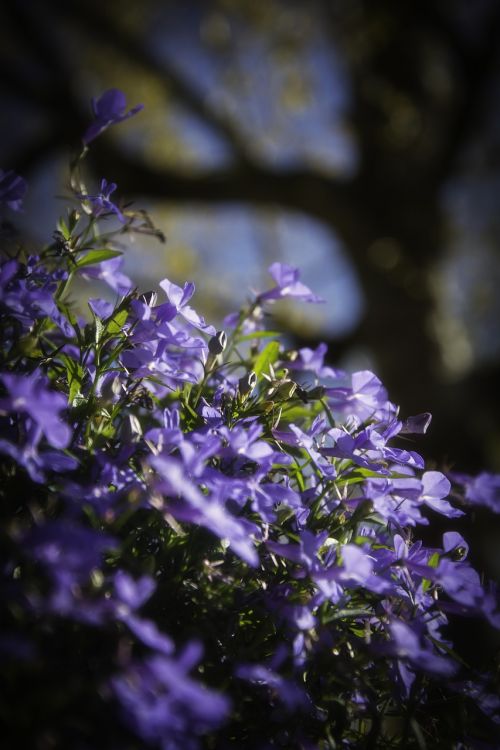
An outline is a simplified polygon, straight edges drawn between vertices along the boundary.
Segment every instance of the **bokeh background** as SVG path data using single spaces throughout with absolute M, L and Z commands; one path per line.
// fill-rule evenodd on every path
M 96 141 L 87 162 L 89 184 L 97 186 L 102 176 L 117 183 L 121 198 L 148 209 L 168 239 L 164 246 L 148 238 L 126 245 L 126 270 L 143 290 L 155 287 L 161 278 L 197 281 L 196 307 L 215 322 L 244 302 L 248 288 L 267 288 L 265 268 L 275 259 L 301 266 L 305 282 L 328 301 L 322 306 L 275 307 L 279 322 L 298 346 L 328 342 L 333 363 L 350 368 L 374 368 L 405 415 L 431 410 L 435 419 L 425 441 L 415 443 L 437 467 L 500 470 L 500 3 L 496 0 L 115 0 L 9 0 L 0 11 L 0 165 L 24 175 L 31 184 L 23 214 L 16 220 L 29 243 L 49 242 L 68 178 L 68 156 L 76 151 L 90 118 L 90 98 L 113 86 L 125 90 L 130 106 L 143 101 L 146 110 L 126 123 L 113 128 Z

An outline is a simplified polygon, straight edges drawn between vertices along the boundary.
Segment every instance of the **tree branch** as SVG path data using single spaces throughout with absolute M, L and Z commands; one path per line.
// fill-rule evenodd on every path
M 361 214 L 359 186 L 355 180 L 335 180 L 304 168 L 274 170 L 266 167 L 239 165 L 231 168 L 191 173 L 145 164 L 142 160 L 120 150 L 110 141 L 95 144 L 89 156 L 93 169 L 112 174 L 122 192 L 131 195 L 143 195 L 176 203 L 201 203 L 242 202 L 270 206 L 279 206 L 303 212 L 322 220 L 337 229 L 341 238 L 349 243 L 359 237 L 359 227 L 367 217 Z
M 111 44 L 115 50 L 134 63 L 144 68 L 154 75 L 158 76 L 169 92 L 173 93 L 180 103 L 223 137 L 232 148 L 238 160 L 244 164 L 251 164 L 253 160 L 247 147 L 246 140 L 228 120 L 211 107 L 207 100 L 189 82 L 164 60 L 160 62 L 145 42 L 129 32 L 120 25 L 116 17 L 111 18 L 103 9 L 106 5 L 76 0 L 70 4 L 65 0 L 49 0 L 49 4 L 59 13 L 65 16 L 71 24 L 85 28 L 91 37 L 105 44 Z

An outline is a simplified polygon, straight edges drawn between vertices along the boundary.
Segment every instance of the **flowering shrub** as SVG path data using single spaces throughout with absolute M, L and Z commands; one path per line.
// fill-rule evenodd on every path
M 450 477 L 425 467 L 423 458 L 399 437 L 426 432 L 430 414 L 401 420 L 379 379 L 371 372 L 344 373 L 325 364 L 326 346 L 290 352 L 265 324 L 270 307 L 285 296 L 312 303 L 319 300 L 300 280 L 298 270 L 277 262 L 269 270 L 274 283 L 225 322 L 225 331 L 217 331 L 190 307 L 195 285 L 160 281 L 161 292 L 139 293 L 121 271 L 117 237 L 135 231 L 159 234 L 146 214 L 111 202 L 116 186 L 103 180 L 99 192 L 89 192 L 78 174 L 89 143 L 105 129 L 129 117 L 123 95 L 112 90 L 93 103 L 94 119 L 84 137 L 84 150 L 71 168 L 72 203 L 49 244 L 38 255 L 12 254 L 1 263 L 0 448 L 2 535 L 2 627 L 0 642 L 5 687 L 1 704 L 4 743 L 35 748 L 273 748 L 484 747 L 500 722 L 500 704 L 493 674 L 478 674 L 454 652 L 447 625 L 458 616 L 478 615 L 500 629 L 500 614 L 495 588 L 484 584 L 467 559 L 468 543 L 453 528 L 453 520 L 477 503 L 499 511 L 499 479 L 491 475 Z M 116 295 L 115 303 L 89 298 L 90 323 L 77 314 L 69 296 L 74 277 L 102 279 Z M 0 197 L 9 209 L 20 210 L 26 184 L 14 174 L 1 172 Z M 440 515 L 450 520 L 450 528 L 432 548 L 418 540 L 418 530 Z

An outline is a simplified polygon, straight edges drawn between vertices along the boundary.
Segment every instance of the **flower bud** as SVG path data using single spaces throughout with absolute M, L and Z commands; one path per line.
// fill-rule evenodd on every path
M 142 427 L 140 422 L 138 418 L 133 414 L 129 414 L 125 419 L 122 425 L 121 434 L 121 439 L 126 442 L 137 442 L 142 435 Z
M 211 337 L 208 343 L 208 349 L 211 355 L 216 356 L 220 354 L 225 350 L 227 342 L 227 336 L 225 332 L 221 330 Z
M 253 371 L 251 371 L 239 379 L 238 385 L 238 389 L 240 396 L 245 397 L 251 394 L 255 387 L 257 382 L 257 374 Z

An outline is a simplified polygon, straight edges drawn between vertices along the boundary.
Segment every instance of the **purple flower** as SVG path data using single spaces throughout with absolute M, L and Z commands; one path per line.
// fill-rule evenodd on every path
M 466 607 L 475 608 L 479 607 L 484 597 L 484 593 L 478 573 L 465 562 L 457 562 L 442 556 L 433 576 L 435 582 L 442 586 L 445 592 L 456 602 Z
M 482 472 L 478 476 L 474 477 L 458 474 L 451 477 L 464 486 L 465 492 L 465 499 L 468 504 L 473 505 L 483 506 L 488 508 L 495 513 L 500 513 L 500 475 L 486 472 Z
M 71 520 L 59 519 L 31 529 L 23 539 L 23 543 L 30 556 L 42 565 L 50 576 L 53 587 L 47 600 L 34 598 L 34 602 L 40 610 L 71 617 L 79 621 L 97 624 L 108 618 L 111 609 L 110 602 L 105 599 L 92 600 L 83 594 L 82 587 L 89 583 L 91 573 L 102 565 L 104 552 L 117 546 L 115 540 L 102 532 L 87 528 Z
M 387 399 L 387 391 L 377 376 L 369 370 L 353 372 L 351 379 L 351 386 L 326 388 L 325 392 L 329 396 L 332 408 L 345 415 L 355 415 L 362 421 L 375 417 L 379 412 L 385 415 L 395 413 L 395 408 Z
M 21 177 L 17 175 L 11 170 L 5 172 L 0 169 L 0 203 L 5 203 L 10 208 L 15 211 L 20 211 L 25 194 L 27 190 L 27 182 Z
M 180 462 L 173 458 L 161 455 L 152 457 L 149 462 L 156 470 L 161 477 L 159 488 L 165 492 L 184 500 L 184 506 L 173 503 L 168 506 L 175 518 L 202 525 L 209 529 L 221 539 L 227 539 L 230 545 L 238 555 L 250 565 L 255 567 L 259 560 L 250 533 L 258 529 L 248 521 L 233 517 L 226 509 L 221 501 L 214 497 L 206 497 L 188 477 Z
M 458 689 L 469 695 L 484 714 L 491 718 L 494 723 L 500 725 L 500 697 L 487 688 L 481 676 L 473 682 L 469 681 L 457 685 Z M 474 750 L 495 750 L 497 745 L 494 746 L 490 744 L 474 742 Z M 464 744 L 463 750 L 467 750 Z M 460 746 L 460 750 L 462 750 L 462 746 Z
M 375 478 L 366 480 L 364 486 L 366 498 L 372 500 L 375 511 L 386 520 L 395 521 L 398 526 L 413 526 L 418 523 L 427 525 L 428 521 L 421 514 L 418 500 L 422 491 L 422 483 L 416 478 L 410 476 L 406 478 Z
M 0 275 L 0 303 L 2 307 L 7 308 L 9 315 L 15 318 L 22 324 L 24 329 L 30 329 L 35 319 L 49 317 L 63 332 L 66 336 L 71 337 L 75 336 L 75 331 L 65 316 L 59 309 L 54 299 L 54 295 L 58 283 L 63 280 L 67 274 L 63 271 L 57 270 L 50 272 L 40 264 L 38 256 L 30 256 L 26 264 L 20 264 L 16 261 L 8 260 L 2 264 Z
M 127 119 L 143 109 L 144 104 L 138 104 L 127 112 L 126 109 L 126 98 L 124 93 L 117 89 L 110 89 L 105 92 L 97 99 L 92 98 L 92 108 L 94 116 L 94 120 L 85 133 L 82 139 L 85 147 L 111 125 L 119 123 Z
M 116 190 L 117 186 L 114 182 L 109 182 L 103 178 L 100 187 L 100 192 L 95 195 L 86 195 L 79 192 L 78 197 L 83 201 L 90 204 L 92 208 L 91 212 L 94 217 L 105 216 L 111 214 L 115 214 L 118 219 L 121 223 L 125 224 L 127 220 L 120 210 L 117 205 L 112 202 L 110 198 L 111 194 Z
M 170 303 L 170 307 L 169 314 L 164 319 L 171 320 L 178 314 L 182 316 L 188 323 L 210 335 L 214 335 L 216 331 L 214 327 L 206 324 L 204 319 L 200 316 L 187 304 L 195 292 L 195 286 L 193 282 L 186 282 L 182 288 L 171 282 L 167 278 L 160 282 L 161 287 L 166 293 Z
M 324 427 L 324 423 L 320 418 L 316 418 L 308 432 L 304 432 L 294 424 L 290 424 L 290 432 L 274 430 L 273 435 L 282 442 L 288 445 L 298 446 L 305 450 L 318 470 L 326 477 L 333 478 L 336 476 L 336 471 L 334 466 L 323 458 L 317 447 L 316 440 L 317 436 L 322 433 Z
M 353 544 L 345 544 L 342 549 L 342 555 L 343 567 L 335 571 L 339 581 L 348 586 L 361 586 L 372 592 L 381 593 L 393 590 L 392 584 L 388 581 L 378 576 L 374 571 L 375 558 L 358 546 Z
M 401 434 L 425 434 L 432 421 L 432 415 L 427 412 L 408 417 L 403 423 L 401 430 Z
M 27 413 L 40 428 L 48 441 L 54 448 L 66 448 L 71 439 L 71 431 L 68 425 L 61 421 L 60 413 L 67 407 L 67 399 L 63 394 L 49 390 L 46 385 L 47 381 L 40 375 L 36 373 L 29 375 L 16 375 L 4 372 L 0 377 L 8 391 L 8 397 L 0 399 L 0 411 L 8 412 Z
M 198 736 L 216 728 L 223 722 L 229 712 L 229 704 L 226 698 L 206 688 L 187 674 L 198 660 L 200 651 L 196 644 L 189 644 L 179 658 L 175 658 L 164 655 L 158 655 L 132 665 L 125 674 L 113 678 L 112 687 L 122 707 L 124 719 L 143 740 L 170 750 L 194 750 L 199 747 Z
M 289 711 L 294 711 L 298 709 L 303 708 L 307 705 L 307 696 L 301 687 L 290 680 L 285 679 L 275 671 L 266 666 L 258 664 L 254 665 L 248 664 L 244 664 L 237 668 L 236 674 L 239 678 L 255 684 L 265 686 L 273 693 L 277 695 Z
M 269 443 L 258 439 L 261 435 L 263 431 L 262 425 L 255 423 L 248 425 L 235 425 L 231 430 L 227 427 L 220 428 L 219 433 L 227 443 L 227 448 L 222 450 L 221 455 L 242 456 L 252 461 L 258 462 L 270 457 L 275 453 Z
M 123 259 L 120 255 L 93 266 L 86 267 L 82 276 L 102 280 L 112 289 L 121 296 L 127 295 L 131 290 L 133 286 L 132 282 L 129 277 L 122 273 L 120 269 L 123 263 Z
M 275 262 L 267 269 L 276 283 L 276 286 L 258 296 L 259 302 L 270 301 L 280 299 L 287 297 L 294 297 L 305 301 L 314 303 L 323 302 L 324 300 L 316 295 L 305 285 L 299 281 L 300 272 L 298 268 L 283 263 Z
M 98 298 L 89 298 L 88 301 L 88 305 L 91 310 L 95 316 L 103 320 L 110 317 L 112 314 L 114 309 L 112 304 L 102 299 Z
M 304 529 L 299 538 L 299 544 L 291 543 L 280 543 L 270 540 L 266 542 L 266 546 L 274 553 L 303 566 L 310 572 L 323 570 L 319 557 L 319 552 L 325 541 L 328 536 L 328 532 L 324 531 L 318 534 L 316 534 Z
M 398 665 L 407 695 L 414 679 L 414 670 L 423 671 L 439 677 L 451 677 L 457 670 L 457 666 L 450 659 L 437 654 L 436 651 L 423 644 L 420 635 L 406 623 L 400 620 L 393 620 L 390 624 L 391 643 L 387 650 L 400 660 Z M 410 667 L 404 662 L 409 662 Z
M 121 618 L 135 637 L 139 639 L 143 644 L 156 651 L 169 656 L 174 650 L 174 646 L 170 638 L 164 634 L 160 632 L 153 621 L 140 618 L 130 613 L 125 613 Z
M 42 435 L 42 431 L 39 425 L 28 417 L 25 424 L 26 432 L 24 440 L 20 445 L 17 435 L 9 435 L 11 439 L 0 437 L 0 453 L 10 456 L 17 463 L 24 468 L 34 482 L 42 483 L 46 481 L 45 470 L 60 474 L 74 470 L 78 465 L 78 460 L 58 450 L 39 450 L 39 445 Z
M 307 348 L 303 348 L 298 351 L 296 359 L 291 361 L 287 365 L 292 371 L 310 372 L 317 376 L 317 378 L 335 378 L 343 375 L 343 372 L 324 365 L 324 359 L 328 349 L 326 343 L 320 343 L 316 349 Z
M 117 609 L 117 617 L 122 620 L 133 634 L 145 645 L 163 654 L 170 655 L 174 650 L 174 645 L 170 638 L 159 631 L 154 622 L 136 616 L 133 611 L 140 607 L 150 598 L 156 587 L 156 582 L 149 576 L 143 576 L 136 581 L 124 571 L 118 570 L 114 578 L 114 584 L 115 594 L 119 601 Z
M 403 561 L 409 568 L 413 565 L 426 565 L 428 554 L 425 549 L 422 549 L 422 542 L 419 540 L 410 546 L 408 544 L 400 534 L 394 534 L 394 549 L 395 555 L 394 560 L 397 560 L 402 563 Z
M 114 539 L 101 532 L 86 528 L 71 520 L 60 519 L 32 529 L 25 538 L 26 548 L 30 550 L 30 555 L 41 563 L 56 575 L 63 572 L 71 577 L 72 581 L 82 584 L 86 582 L 93 569 L 101 567 L 103 551 L 117 547 Z
M 450 531 L 443 534 L 443 550 L 449 555 L 453 555 L 458 556 L 458 559 L 462 560 L 466 558 L 469 550 L 469 546 L 465 539 L 457 532 Z
M 339 428 L 332 428 L 327 432 L 328 443 L 334 442 L 333 446 L 328 445 L 319 449 L 322 456 L 331 456 L 350 460 L 362 467 L 379 471 L 381 473 L 388 473 L 384 468 L 380 461 L 384 456 L 383 451 L 385 441 L 383 437 L 373 429 L 369 428 L 361 431 L 354 436 Z
M 144 576 L 136 581 L 123 571 L 119 569 L 114 578 L 114 585 L 117 596 L 122 602 L 132 609 L 136 609 L 140 607 L 150 598 L 156 587 L 155 581 L 150 576 Z
M 423 490 L 420 498 L 427 506 L 440 513 L 448 517 L 458 517 L 465 514 L 461 511 L 454 508 L 445 499 L 449 494 L 451 486 L 449 481 L 441 472 L 433 471 L 423 473 L 422 481 Z
M 265 522 L 269 523 L 276 520 L 276 514 L 275 509 L 284 505 L 294 509 L 302 508 L 300 497 L 294 490 L 290 488 L 287 480 L 282 484 L 266 480 L 274 459 L 268 458 L 260 461 L 256 472 L 240 480 L 235 480 L 232 484 L 231 493 L 232 499 L 239 503 L 242 508 L 250 498 L 254 511 L 258 513 Z

